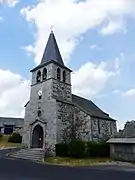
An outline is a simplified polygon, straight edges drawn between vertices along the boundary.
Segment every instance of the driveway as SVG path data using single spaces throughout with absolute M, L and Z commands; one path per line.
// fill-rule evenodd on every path
M 28 161 L 23 160 L 7 159 L 3 159 L 5 158 L 1 159 L 0 160 L 0 180 L 102 180 L 100 179 L 107 180 L 121 180 L 119 179 L 126 180 L 134 180 L 135 178 L 135 170 L 134 168 L 124 167 L 123 168 L 114 166 L 100 166 L 83 168 L 81 167 L 75 168 L 65 167 L 46 165 L 36 163 Z

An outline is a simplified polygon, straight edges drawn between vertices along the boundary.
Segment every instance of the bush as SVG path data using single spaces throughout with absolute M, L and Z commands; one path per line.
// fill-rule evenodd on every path
M 68 156 L 68 150 L 69 152 L 68 148 L 68 144 L 64 143 L 60 143 L 62 144 L 56 144 L 55 147 L 56 156 L 59 156 L 64 157 Z
M 22 141 L 22 136 L 18 133 L 14 133 L 10 135 L 8 139 L 8 142 L 17 143 L 21 143 Z
M 96 142 L 92 141 L 86 142 L 78 140 L 74 140 L 67 144 L 66 143 L 56 144 L 55 147 L 56 152 L 56 156 L 67 157 L 69 156 L 75 158 L 93 157 L 109 157 L 110 153 L 109 145 L 104 142 Z
M 85 142 L 77 140 L 73 141 L 72 140 L 69 144 L 69 155 L 72 157 L 77 158 L 81 158 L 85 157 Z
M 0 140 L 3 136 L 0 132 Z
M 92 157 L 109 157 L 110 153 L 109 145 L 104 142 L 95 142 L 89 141 L 91 142 L 87 142 L 87 147 L 86 152 L 87 156 Z

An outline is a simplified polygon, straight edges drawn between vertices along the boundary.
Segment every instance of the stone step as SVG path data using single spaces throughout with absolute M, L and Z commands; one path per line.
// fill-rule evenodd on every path
M 9 155 L 11 157 L 22 159 L 27 159 L 31 160 L 42 161 L 43 159 L 44 151 L 41 149 L 22 149 L 18 151 Z
M 41 155 L 31 154 L 25 154 L 25 156 L 30 157 L 39 157 L 39 158 L 43 157 L 42 153 Z M 17 154 L 13 154 L 11 155 L 18 156 L 22 156 L 23 158 L 24 154 L 20 153 L 15 153 Z
M 33 152 L 29 151 L 31 152 L 27 151 L 21 152 L 23 151 L 20 152 L 16 152 L 13 154 L 25 154 L 23 153 L 27 154 L 32 155 L 30 154 L 40 155 L 44 152 Z
M 40 157 L 39 159 L 39 157 L 35 157 L 25 156 L 26 157 L 22 156 L 24 157 L 20 156 L 13 155 L 9 156 L 15 158 L 20 159 L 26 159 L 34 161 L 42 161 L 44 159 Z

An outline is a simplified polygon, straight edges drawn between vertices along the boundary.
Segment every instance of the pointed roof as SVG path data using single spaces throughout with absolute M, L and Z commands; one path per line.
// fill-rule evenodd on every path
M 56 41 L 55 36 L 52 30 L 49 37 L 49 38 L 46 45 L 45 50 L 43 54 L 42 61 L 41 59 L 41 64 L 47 63 L 48 62 L 52 60 L 57 62 L 59 64 L 63 66 L 64 66 L 64 65 L 59 49 Z
M 57 43 L 55 36 L 52 30 L 51 32 L 48 39 L 43 55 L 41 62 L 38 66 L 31 70 L 30 72 L 32 72 L 52 62 L 58 65 L 63 68 L 63 67 L 71 72 L 73 71 L 71 70 L 65 66 L 60 53 Z

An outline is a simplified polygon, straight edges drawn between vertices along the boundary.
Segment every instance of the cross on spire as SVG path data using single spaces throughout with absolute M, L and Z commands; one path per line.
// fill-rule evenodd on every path
M 53 32 L 54 26 L 52 24 L 50 28 L 51 32 L 52 34 Z

